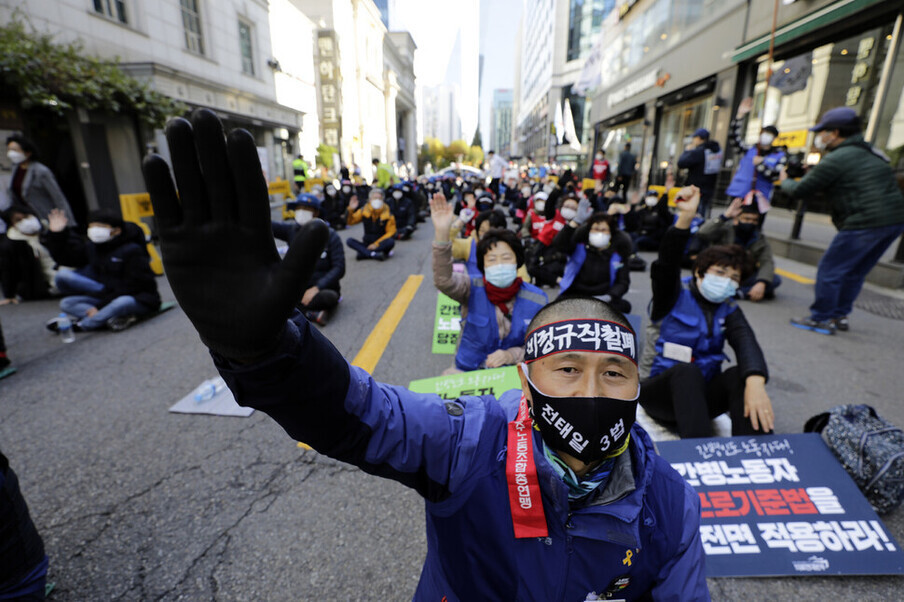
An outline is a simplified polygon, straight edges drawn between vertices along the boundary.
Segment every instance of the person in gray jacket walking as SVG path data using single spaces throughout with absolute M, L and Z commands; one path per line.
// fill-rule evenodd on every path
M 51 170 L 38 160 L 38 150 L 34 143 L 21 135 L 13 135 L 7 138 L 7 157 L 15 165 L 9 187 L 9 196 L 12 201 L 21 203 L 32 210 L 44 224 L 48 224 L 49 214 L 54 209 L 59 209 L 65 214 L 70 225 L 76 225 L 75 218 L 68 202 Z

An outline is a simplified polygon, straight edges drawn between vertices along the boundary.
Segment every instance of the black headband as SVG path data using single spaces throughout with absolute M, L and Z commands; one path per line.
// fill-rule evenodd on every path
M 554 322 L 544 325 L 530 332 L 526 337 L 525 352 L 525 364 L 553 354 L 569 351 L 581 351 L 617 354 L 627 358 L 637 365 L 636 337 L 633 331 L 615 322 L 598 319 L 577 319 Z

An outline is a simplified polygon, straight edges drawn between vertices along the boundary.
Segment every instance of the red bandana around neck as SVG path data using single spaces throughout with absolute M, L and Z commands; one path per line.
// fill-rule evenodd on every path
M 522 278 L 518 277 L 512 284 L 504 288 L 497 287 L 491 284 L 484 279 L 485 289 L 487 293 L 488 299 L 502 311 L 504 315 L 508 316 L 510 312 L 506 304 L 516 296 L 522 284 Z

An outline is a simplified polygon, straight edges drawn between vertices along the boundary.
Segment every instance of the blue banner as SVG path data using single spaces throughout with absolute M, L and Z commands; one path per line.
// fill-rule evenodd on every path
M 887 575 L 904 574 L 904 554 L 859 490 L 817 433 L 766 436 L 698 439 L 657 442 L 659 453 L 697 490 L 701 503 L 701 538 L 707 554 L 707 577 L 736 577 L 798 575 Z

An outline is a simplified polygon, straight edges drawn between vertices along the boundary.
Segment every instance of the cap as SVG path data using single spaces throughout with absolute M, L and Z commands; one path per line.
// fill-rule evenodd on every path
M 710 137 L 710 133 L 707 129 L 703 128 L 699 128 L 694 132 L 693 136 L 698 137 L 704 140 L 708 140 Z
M 321 200 L 315 195 L 308 193 L 299 193 L 295 200 L 287 203 L 286 208 L 290 210 L 294 210 L 301 207 L 306 207 L 315 210 L 319 212 L 321 210 L 322 204 Z
M 852 109 L 847 107 L 837 107 L 827 111 L 823 115 L 819 123 L 808 129 L 811 131 L 817 132 L 830 129 L 849 128 L 854 128 L 859 130 L 861 126 L 860 119 L 856 112 Z

